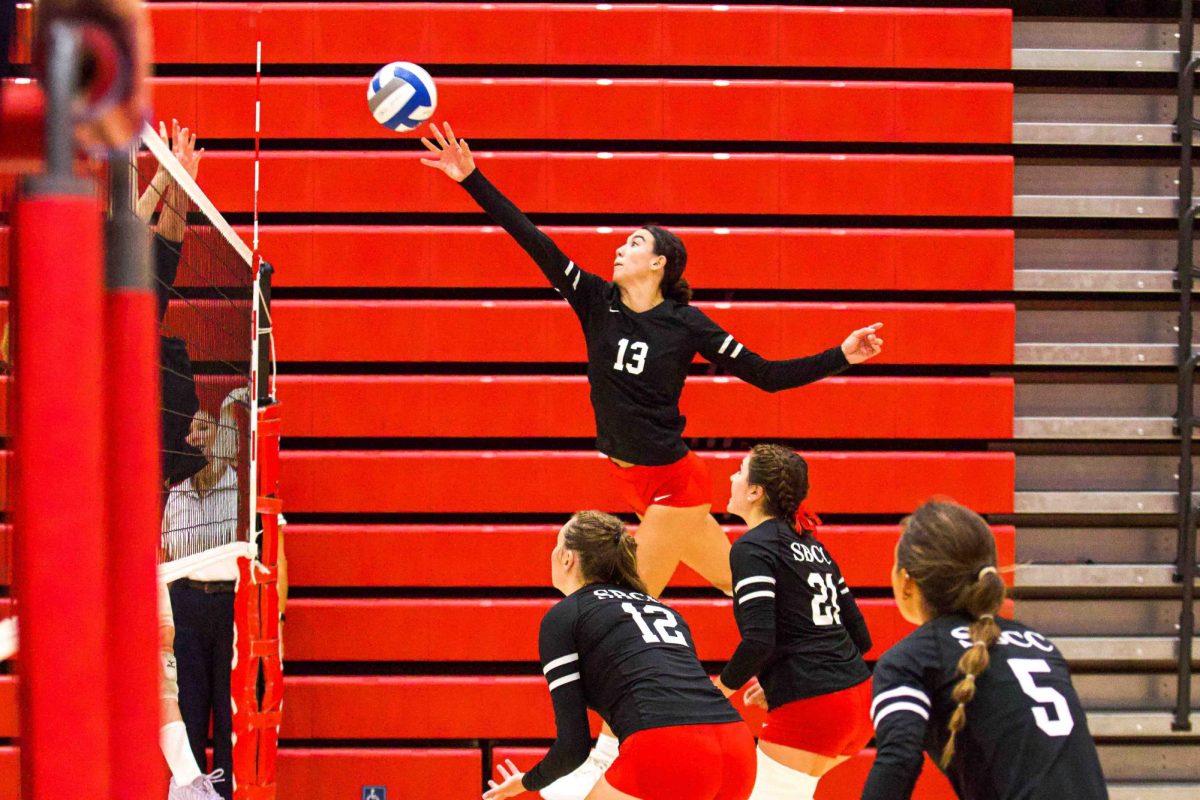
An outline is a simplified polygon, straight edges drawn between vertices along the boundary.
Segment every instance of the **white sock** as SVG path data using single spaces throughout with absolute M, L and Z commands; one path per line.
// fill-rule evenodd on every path
M 164 724 L 160 729 L 160 745 L 168 765 L 177 785 L 182 786 L 189 785 L 202 774 L 196 762 L 189 744 L 185 725 L 181 720 Z
M 758 748 L 757 753 L 757 775 L 754 788 L 748 800 L 813 800 L 820 778 L 790 768 L 776 761 Z
M 601 733 L 597 739 L 594 749 L 597 754 L 610 763 L 616 759 L 619 754 L 618 745 L 618 738 Z

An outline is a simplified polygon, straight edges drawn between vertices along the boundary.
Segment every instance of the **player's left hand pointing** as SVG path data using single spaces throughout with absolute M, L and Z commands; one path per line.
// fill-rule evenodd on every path
M 482 795 L 484 800 L 500 800 L 518 795 L 525 792 L 522 781 L 524 775 L 510 759 L 506 759 L 504 764 L 497 764 L 497 770 L 503 779 L 501 783 L 489 780 L 489 785 L 491 789 Z
M 870 326 L 853 331 L 845 340 L 841 346 L 842 351 L 848 362 L 852 365 L 867 361 L 880 353 L 883 345 L 883 340 L 875 334 L 883 323 L 876 323 Z

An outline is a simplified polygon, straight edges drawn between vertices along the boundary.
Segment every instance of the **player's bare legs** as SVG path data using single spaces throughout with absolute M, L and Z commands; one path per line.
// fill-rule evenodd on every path
M 768 756 L 775 761 L 791 769 L 816 777 L 820 777 L 848 759 L 848 756 L 838 756 L 832 757 L 770 742 L 760 741 L 759 748 Z
M 711 514 L 706 514 L 702 527 L 692 530 L 690 535 L 684 541 L 683 562 L 698 573 L 716 588 L 727 595 L 732 595 L 732 581 L 729 557 L 731 546 L 727 535 Z
M 638 547 L 638 562 L 639 572 L 651 596 L 659 597 L 680 563 L 693 551 L 688 544 L 697 538 L 697 534 L 706 528 L 706 520 L 712 519 L 709 513 L 711 505 L 704 505 L 682 508 L 659 505 L 651 505 L 644 514 L 635 536 Z M 728 561 L 729 543 L 722 533 L 723 548 L 724 568 L 724 584 L 727 589 L 731 583 Z

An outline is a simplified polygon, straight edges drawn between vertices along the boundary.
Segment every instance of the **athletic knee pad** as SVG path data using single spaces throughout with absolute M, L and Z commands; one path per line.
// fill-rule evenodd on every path
M 179 694 L 178 678 L 175 654 L 169 650 L 160 650 L 160 656 L 162 667 L 162 674 L 160 692 L 161 699 L 173 700 L 178 702 Z
M 748 800 L 812 800 L 820 778 L 790 768 L 776 761 L 766 754 L 760 747 L 757 751 L 757 772 L 754 788 Z

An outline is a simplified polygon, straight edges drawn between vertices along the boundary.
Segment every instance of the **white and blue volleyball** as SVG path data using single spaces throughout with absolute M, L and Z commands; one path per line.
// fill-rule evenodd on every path
M 433 115 L 437 101 L 436 85 L 428 72 L 418 65 L 407 62 L 393 62 L 381 68 L 370 81 L 367 94 L 369 107 L 374 118 L 385 127 L 398 132 L 410 131 L 418 127 Z

